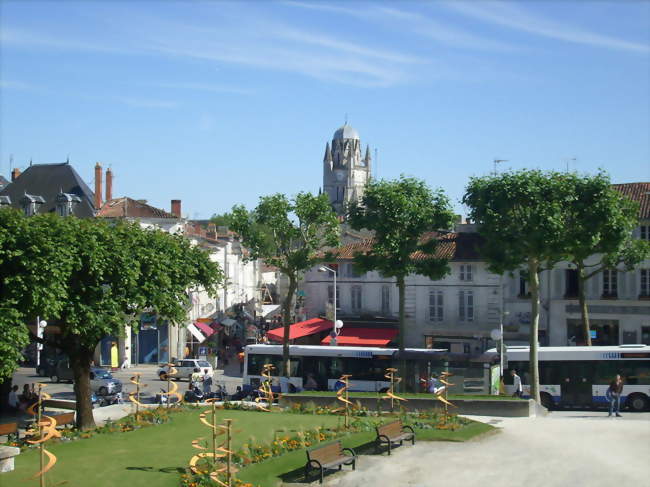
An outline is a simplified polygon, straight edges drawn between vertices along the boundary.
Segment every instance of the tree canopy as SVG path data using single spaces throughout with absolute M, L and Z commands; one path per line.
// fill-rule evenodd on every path
M 0 346 L 3 350 L 17 348 L 27 340 L 28 328 L 24 325 L 39 316 L 60 328 L 60 333 L 44 337 L 44 341 L 68 354 L 74 374 L 78 424 L 83 427 L 93 426 L 89 390 L 88 373 L 95 347 L 105 335 L 123 335 L 125 325 L 130 324 L 137 329 L 137 316 L 144 310 L 156 313 L 173 322 L 182 322 L 186 318 L 187 288 L 200 286 L 214 296 L 223 276 L 217 264 L 212 262 L 205 251 L 192 245 L 182 235 L 172 235 L 158 230 L 142 229 L 138 224 L 121 221 L 111 222 L 95 219 L 62 218 L 50 213 L 27 218 L 10 209 L 0 210 L 0 307 L 11 312 L 3 315 L 2 326 L 18 337 L 17 341 L 8 344 L 4 333 L 0 338 Z M 16 354 L 0 355 L 0 368 L 6 376 L 16 367 Z
M 300 274 L 323 260 L 323 248 L 337 246 L 339 242 L 339 225 L 326 194 L 315 196 L 307 192 L 301 192 L 291 200 L 282 194 L 277 194 L 261 197 L 258 206 L 250 212 L 240 205 L 233 207 L 230 223 L 230 228 L 241 236 L 242 242 L 249 250 L 251 259 L 263 259 L 267 264 L 277 267 L 289 280 L 289 287 L 283 304 L 284 335 L 283 374 L 289 378 L 289 327 L 291 323 L 291 305 Z

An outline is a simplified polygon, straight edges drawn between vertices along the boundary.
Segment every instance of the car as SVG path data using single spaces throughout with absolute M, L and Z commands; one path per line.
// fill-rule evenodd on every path
M 174 367 L 178 372 L 171 378 L 179 380 L 187 377 L 190 381 L 195 368 L 198 368 L 201 376 L 213 376 L 213 369 L 211 364 L 205 360 L 191 359 L 182 359 L 174 362 Z M 157 373 L 160 379 L 166 381 L 169 368 L 166 364 L 159 367 Z
M 91 391 L 101 396 L 112 395 L 122 391 L 122 382 L 118 379 L 114 378 L 110 372 L 105 369 L 97 367 L 91 367 L 90 372 L 90 383 Z M 58 362 L 54 372 L 50 377 L 52 382 L 60 382 L 64 380 L 74 382 L 73 372 L 69 364 L 69 360 L 65 359 Z
M 63 357 L 41 357 L 40 364 L 36 366 L 35 370 L 36 374 L 40 377 L 50 377 L 55 374 L 57 364 Z

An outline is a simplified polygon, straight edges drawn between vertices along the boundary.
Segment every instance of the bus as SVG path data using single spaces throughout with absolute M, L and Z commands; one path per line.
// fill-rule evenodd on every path
M 398 367 L 401 358 L 406 362 L 406 390 L 415 392 L 422 391 L 420 379 L 427 379 L 431 373 L 447 370 L 463 370 L 463 375 L 458 382 L 462 385 L 468 370 L 472 371 L 470 378 L 476 383 L 477 378 L 483 381 L 489 372 L 482 364 L 471 370 L 467 355 L 450 353 L 445 349 L 406 349 L 401 357 L 398 349 L 373 347 L 334 346 L 290 345 L 290 389 L 301 390 L 309 374 L 313 375 L 319 390 L 334 390 L 336 383 L 343 373 L 351 375 L 350 384 L 350 391 L 383 391 L 390 385 L 385 376 L 387 367 Z M 263 380 L 261 373 L 265 364 L 273 364 L 273 385 L 278 386 L 282 367 L 282 345 L 259 344 L 245 346 L 243 385 L 252 388 L 258 388 Z
M 626 407 L 634 411 L 645 411 L 650 405 L 650 345 L 631 345 L 599 346 L 542 347 L 538 349 L 540 392 L 542 405 L 548 408 L 557 407 L 597 407 L 607 405 L 606 392 L 610 383 L 618 373 L 623 379 L 624 386 L 621 398 L 621 407 Z M 529 346 L 507 346 L 504 367 L 506 371 L 504 375 L 506 393 L 514 392 L 510 370 L 515 370 L 522 379 L 524 397 L 530 396 L 529 367 Z M 500 356 L 495 348 L 485 352 L 497 364 Z

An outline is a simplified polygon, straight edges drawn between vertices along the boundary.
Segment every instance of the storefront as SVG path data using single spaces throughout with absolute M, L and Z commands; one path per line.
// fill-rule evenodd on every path
M 132 347 L 131 352 L 131 364 L 137 364 L 162 363 L 169 361 L 169 327 L 166 320 L 159 319 L 155 314 L 143 313 L 140 319 L 140 324 L 138 332 L 132 331 L 131 340 Z

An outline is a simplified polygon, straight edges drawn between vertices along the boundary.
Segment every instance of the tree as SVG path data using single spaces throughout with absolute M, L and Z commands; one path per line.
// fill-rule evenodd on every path
M 242 242 L 251 252 L 249 258 L 254 259 L 261 258 L 267 263 L 276 267 L 289 279 L 289 288 L 282 304 L 284 332 L 283 341 L 283 375 L 290 378 L 289 347 L 289 335 L 291 320 L 291 306 L 301 273 L 324 260 L 322 248 L 338 246 L 339 240 L 339 228 L 338 221 L 326 195 L 315 196 L 301 191 L 291 202 L 285 195 L 279 194 L 261 197 L 258 205 L 254 210 L 249 212 L 242 205 L 233 207 L 231 221 L 231 229 L 240 235 Z
M 356 230 L 366 229 L 374 232 L 374 242 L 371 250 L 365 253 L 360 253 L 355 256 L 355 266 L 363 272 L 378 270 L 383 276 L 395 278 L 399 296 L 399 330 L 398 341 L 400 353 L 404 351 L 405 327 L 405 279 L 410 273 L 426 276 L 433 280 L 442 279 L 449 271 L 447 260 L 436 256 L 438 240 L 432 230 L 450 229 L 453 221 L 453 213 L 448 199 L 441 189 L 433 191 L 421 180 L 402 176 L 397 180 L 372 180 L 367 184 L 361 202 L 353 202 L 348 211 L 348 223 Z M 404 366 L 402 362 L 400 374 L 404 377 Z
M 27 333 L 26 322 L 32 322 L 37 315 L 58 326 L 60 333 L 39 339 L 32 334 L 33 339 L 60 349 L 68 356 L 73 373 L 78 427 L 86 429 L 94 426 L 90 396 L 90 366 L 96 346 L 103 337 L 109 335 L 123 335 L 127 323 L 137 329 L 137 316 L 145 310 L 159 314 L 172 322 L 182 322 L 186 318 L 187 288 L 200 286 L 214 296 L 223 277 L 219 268 L 202 249 L 193 246 L 181 235 L 171 235 L 158 230 L 145 230 L 136 224 L 124 222 L 115 223 L 94 219 L 62 218 L 50 213 L 28 218 L 17 215 L 15 210 L 0 210 L 0 274 L 2 281 L 0 292 L 0 307 L 12 310 L 14 331 L 18 330 L 23 342 Z
M 216 213 L 210 218 L 210 222 L 216 224 L 214 225 L 228 227 L 230 226 L 230 220 L 232 216 L 230 213 L 224 212 L 226 213 L 220 214 L 216 214 Z
M 535 170 L 523 170 L 484 177 L 471 178 L 462 201 L 469 207 L 471 219 L 475 221 L 485 242 L 481 250 L 492 272 L 500 274 L 526 266 L 530 287 L 531 298 L 530 353 L 529 366 L 531 393 L 533 399 L 540 403 L 538 356 L 538 335 L 540 306 L 539 275 L 544 270 L 550 269 L 566 254 L 566 219 L 572 185 L 568 174 Z
M 611 186 L 610 178 L 606 173 L 601 172 L 594 176 L 580 176 L 576 174 L 568 175 L 572 190 L 565 232 L 567 259 L 575 265 L 578 278 L 578 294 L 584 339 L 588 346 L 592 346 L 585 292 L 586 281 L 606 269 L 615 269 L 622 264 L 629 271 L 648 256 L 650 252 L 650 245 L 646 242 L 632 238 L 632 232 L 638 223 L 639 204 L 626 197 Z

